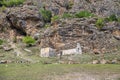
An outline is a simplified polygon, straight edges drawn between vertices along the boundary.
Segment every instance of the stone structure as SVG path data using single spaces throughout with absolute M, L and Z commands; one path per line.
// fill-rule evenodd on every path
M 49 47 L 45 48 L 41 48 L 40 55 L 42 57 L 54 57 L 55 55 L 55 49 L 53 49 Z
M 77 43 L 77 47 L 72 49 L 64 50 L 62 50 L 62 55 L 66 55 L 77 54 L 82 54 L 82 50 L 80 45 L 81 44 Z
M 40 52 L 40 56 L 43 57 L 55 57 L 53 56 L 57 55 L 57 51 L 55 49 L 48 47 L 44 48 L 41 48 Z M 82 54 L 82 50 L 80 45 L 81 44 L 77 43 L 77 47 L 72 49 L 62 50 L 61 51 L 60 56 L 65 55 L 78 54 Z
M 76 50 L 77 54 L 82 54 L 82 49 L 80 43 L 77 43 L 77 45 Z

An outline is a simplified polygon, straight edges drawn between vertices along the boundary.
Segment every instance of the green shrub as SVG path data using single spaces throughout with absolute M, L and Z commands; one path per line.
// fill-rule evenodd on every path
M 2 5 L 3 0 L 0 0 L 0 8 Z
M 26 0 L 4 0 L 0 2 L 0 4 L 2 4 L 4 6 L 9 7 L 16 6 L 22 4 L 24 4 L 22 3 Z
M 75 15 L 75 17 L 80 18 L 86 17 L 90 17 L 94 16 L 91 12 L 87 11 L 79 11 L 81 12 L 77 12 Z
M 118 20 L 115 14 L 113 14 L 109 16 L 109 21 L 118 21 Z
M 99 18 L 96 22 L 97 23 L 95 23 L 97 28 L 101 29 L 104 25 L 104 19 L 103 18 Z
M 44 28 L 46 28 L 50 27 L 50 24 L 45 24 Z
M 0 39 L 0 45 L 2 45 L 3 44 L 3 40 Z
M 118 22 L 120 22 L 120 17 L 116 19 L 118 19 Z
M 28 45 L 33 45 L 35 42 L 35 38 L 34 40 L 31 36 L 27 36 L 22 39 L 22 41 Z
M 68 18 L 73 17 L 73 15 L 69 13 L 64 13 L 62 16 L 62 18 Z
M 40 13 L 42 17 L 45 22 L 51 22 L 51 19 L 52 15 L 51 11 L 43 9 L 40 9 Z
M 116 15 L 114 14 L 110 15 L 109 17 L 105 18 L 105 21 L 109 22 L 109 21 L 113 22 L 111 21 L 119 21 Z
M 5 5 L 4 7 L 3 5 L 0 9 L 1 12 L 5 11 L 6 9 Z
M 60 18 L 57 14 L 55 17 L 54 15 L 51 19 L 52 22 L 54 22 L 60 19 Z

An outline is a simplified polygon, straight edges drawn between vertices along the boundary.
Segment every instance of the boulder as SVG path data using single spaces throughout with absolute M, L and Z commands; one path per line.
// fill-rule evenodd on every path
M 93 60 L 92 64 L 99 64 L 99 61 L 97 60 Z
M 31 53 L 32 51 L 28 49 L 24 49 L 24 51 Z
M 6 51 L 10 51 L 14 49 L 13 48 L 6 46 L 5 46 L 2 48 Z
M 0 57 L 4 57 L 5 55 L 0 53 Z
M 100 64 L 107 64 L 109 62 L 107 60 L 103 59 L 101 61 L 100 59 Z
M 2 60 L 1 59 L 0 64 L 6 64 L 7 62 L 7 60 Z
M 110 62 L 113 64 L 117 64 L 118 63 L 117 59 L 114 59 Z
M 93 50 L 94 54 L 100 54 L 101 52 L 97 49 L 95 49 Z
M 40 35 L 41 34 L 37 33 L 33 35 L 33 37 L 35 40 L 39 40 L 40 39 Z
M 3 45 L 0 45 L 0 49 L 4 48 L 3 47 Z
M 44 26 L 44 23 L 41 16 L 39 12 L 39 10 L 36 6 L 30 5 L 25 5 L 22 7 L 17 7 L 11 8 L 7 14 L 7 16 L 6 16 L 8 20 L 11 25 L 11 27 L 16 29 L 20 31 L 18 32 L 20 32 L 25 35 L 33 35 L 37 33 L 39 29 L 37 29 Z

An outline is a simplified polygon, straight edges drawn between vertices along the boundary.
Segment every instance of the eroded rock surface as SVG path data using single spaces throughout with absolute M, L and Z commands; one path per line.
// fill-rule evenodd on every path
M 85 19 L 87 18 L 82 19 L 76 18 L 71 18 L 73 19 L 69 19 L 63 20 L 63 19 L 59 21 L 58 25 L 53 25 L 53 29 L 52 27 L 47 29 L 44 34 L 44 40 L 42 40 L 42 45 L 51 46 L 51 45 L 55 48 L 61 44 L 57 45 L 59 43 L 63 43 L 65 44 L 64 48 L 62 45 L 62 48 L 66 49 L 70 49 L 75 47 L 77 43 L 80 43 L 82 46 L 83 52 L 94 52 L 94 50 L 97 50 L 97 52 L 102 53 L 114 51 L 116 51 L 119 45 L 119 41 L 120 40 L 115 38 L 117 37 L 119 38 L 119 34 L 120 30 L 119 29 L 119 25 L 113 24 L 112 25 L 112 26 L 107 26 L 109 24 L 111 23 L 106 23 L 106 27 L 105 25 L 103 28 L 107 27 L 108 29 L 99 29 L 94 25 L 94 21 L 96 21 L 96 18 L 90 19 Z M 48 44 L 48 45 L 45 44 L 49 43 Z M 90 23 L 91 22 L 93 23 Z M 111 28 L 113 29 L 110 29 Z M 50 43 L 52 44 L 49 44 Z
M 40 34 L 40 43 L 41 47 L 49 47 L 54 48 L 59 50 L 62 49 L 74 48 L 76 45 L 76 43 L 80 43 L 82 46 L 83 52 L 92 52 L 103 53 L 107 52 L 116 51 L 120 44 L 119 42 L 120 38 L 120 24 L 117 22 L 113 22 L 105 23 L 105 25 L 103 28 L 99 29 L 95 26 L 95 22 L 97 21 L 97 18 L 75 18 L 65 19 L 61 19 L 55 24 L 51 24 L 50 22 L 50 27 L 46 29 L 42 27 L 45 25 L 45 24 L 39 11 L 40 8 L 43 7 L 46 9 L 51 11 L 53 16 L 56 15 L 61 15 L 65 12 L 75 13 L 83 10 L 87 10 L 95 14 L 99 17 L 108 16 L 112 14 L 117 14 L 115 15 L 120 16 L 119 12 L 120 10 L 120 1 L 118 0 L 29 0 L 21 6 L 15 7 L 9 7 L 5 12 L 1 12 L 0 15 L 3 15 L 1 16 L 0 17 L 0 37 L 2 38 L 4 34 L 6 38 L 11 37 L 13 40 L 16 35 L 18 36 L 22 36 L 27 35 L 33 36 L 36 34 Z M 65 44 L 65 46 L 64 47 L 61 45 Z M 5 33 L 4 31 L 5 29 Z
M 28 35 L 32 35 L 38 32 L 38 28 L 39 28 L 44 26 L 44 22 L 42 21 L 41 16 L 39 13 L 39 11 L 37 7 L 35 6 L 31 6 L 25 5 L 22 7 L 18 7 L 10 9 L 10 11 L 7 15 L 7 17 L 9 21 L 11 24 L 11 26 L 22 31 L 24 33 Z

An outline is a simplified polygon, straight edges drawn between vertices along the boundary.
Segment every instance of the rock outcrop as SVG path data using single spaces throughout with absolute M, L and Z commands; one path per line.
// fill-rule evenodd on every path
M 112 14 L 116 14 L 116 15 L 120 16 L 120 7 L 119 9 L 120 5 L 120 1 L 118 0 L 31 0 L 36 3 L 35 4 L 39 7 L 45 6 L 47 10 L 48 9 L 50 10 L 54 13 L 52 14 L 63 14 L 65 12 L 69 12 L 73 13 L 83 10 L 87 10 L 94 13 L 99 16 L 108 16 Z
M 88 52 L 92 53 L 93 52 L 102 53 L 116 51 L 120 44 L 119 42 L 120 38 L 120 24 L 117 22 L 113 22 L 105 23 L 105 25 L 103 28 L 99 29 L 95 26 L 95 22 L 97 21 L 97 18 L 77 18 L 61 19 L 55 24 L 51 24 L 50 22 L 50 27 L 46 29 L 45 28 L 43 29 L 43 27 L 45 24 L 40 13 L 39 14 L 39 9 L 42 7 L 51 11 L 53 16 L 56 15 L 61 15 L 65 12 L 75 13 L 83 10 L 87 10 L 95 14 L 99 17 L 100 16 L 101 17 L 108 16 L 112 14 L 117 14 L 115 15 L 120 16 L 120 1 L 118 0 L 29 0 L 29 1 L 20 6 L 16 7 L 6 8 L 8 9 L 4 12 L 1 12 L 0 15 L 3 15 L 1 16 L 0 17 L 0 37 L 2 38 L 4 33 L 7 39 L 12 34 L 13 37 L 11 38 L 14 39 L 14 36 L 19 35 L 28 35 L 33 36 L 36 34 L 43 34 L 41 38 L 41 47 L 49 47 L 57 49 L 67 49 L 74 48 L 76 45 L 76 43 L 80 43 L 82 46 L 83 52 Z M 6 27 L 7 28 L 5 32 L 3 31 Z M 46 31 L 40 31 L 41 29 L 45 30 Z M 59 46 L 62 45 L 65 44 L 65 46 Z
M 98 15 L 99 16 L 108 16 L 112 14 L 116 14 L 116 15 L 120 16 L 119 12 L 120 14 L 120 7 L 119 9 L 120 5 L 119 1 L 120 2 L 119 0 L 74 0 L 74 4 L 71 10 L 71 12 L 76 12 L 80 10 L 88 10 Z
M 10 25 L 11 24 L 7 21 L 6 16 L 6 14 L 4 13 L 0 13 L 0 15 L 3 15 L 1 16 L 0 17 L 0 38 L 2 38 L 9 37 L 6 35 L 9 35 Z
M 93 53 L 95 49 L 96 50 L 100 53 L 102 53 L 116 51 L 119 45 L 120 45 L 119 43 L 119 39 L 115 39 L 117 38 L 115 36 L 119 37 L 120 34 L 118 33 L 120 32 L 119 27 L 120 24 L 119 23 L 117 24 L 113 22 L 111 22 L 112 25 L 110 26 L 107 25 L 110 24 L 110 23 L 106 23 L 106 27 L 105 25 L 102 29 L 98 29 L 95 25 L 96 18 L 80 18 L 82 19 L 76 18 L 72 18 L 70 19 L 63 19 L 65 20 L 61 19 L 58 24 L 59 25 L 53 25 L 53 27 L 47 29 L 44 34 L 44 38 L 41 43 L 45 46 L 46 44 L 46 46 L 50 45 L 49 46 L 56 48 L 58 43 L 64 43 L 65 45 L 64 47 L 62 46 L 63 49 L 70 49 L 75 47 L 77 43 L 80 43 L 82 46 L 83 52 L 88 52 Z M 107 29 L 104 28 L 108 27 L 107 28 Z M 47 44 L 48 42 L 48 45 Z M 50 43 L 52 44 L 49 44 Z
M 12 28 L 15 28 L 19 30 L 23 33 L 27 35 L 32 35 L 38 32 L 38 28 L 45 26 L 44 25 L 44 21 L 43 23 L 40 13 L 39 15 L 39 11 L 37 7 L 36 6 L 32 6 L 31 4 L 31 6 L 25 5 L 22 7 L 11 8 L 7 15 L 8 16 L 6 16 L 10 23 Z

